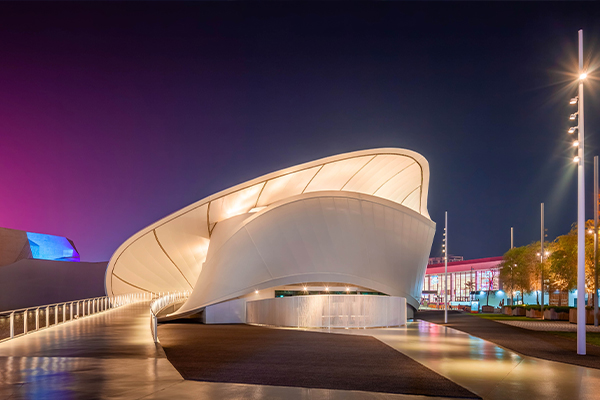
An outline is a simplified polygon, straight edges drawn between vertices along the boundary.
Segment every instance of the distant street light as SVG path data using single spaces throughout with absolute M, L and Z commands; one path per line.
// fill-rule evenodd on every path
M 445 268 L 444 281 L 444 323 L 448 324 L 448 299 L 447 295 L 448 291 L 447 268 L 448 259 L 447 242 L 447 228 L 448 224 L 447 211 L 445 213 L 445 222 L 443 242 L 443 248 Z

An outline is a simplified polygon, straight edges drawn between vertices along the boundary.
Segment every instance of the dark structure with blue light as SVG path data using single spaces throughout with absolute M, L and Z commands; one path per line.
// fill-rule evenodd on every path
M 101 296 L 105 295 L 104 280 L 107 262 L 80 262 L 80 256 L 73 241 L 65 237 L 46 234 L 35 233 L 5 228 L 0 228 L 0 311 L 1 311 Z

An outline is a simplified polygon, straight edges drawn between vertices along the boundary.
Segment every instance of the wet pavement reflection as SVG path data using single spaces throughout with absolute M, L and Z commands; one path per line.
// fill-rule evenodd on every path
M 364 334 L 373 336 L 431 369 L 486 399 L 536 399 L 540 398 L 557 399 L 599 399 L 597 389 L 600 385 L 600 370 L 523 356 L 484 340 L 444 326 L 422 321 L 410 322 L 406 327 L 382 329 L 346 331 L 339 333 L 352 334 Z
M 161 347 L 153 343 L 149 327 L 148 302 L 139 302 L 0 343 L 0 399 L 204 399 L 366 399 L 424 399 L 418 396 L 273 386 L 185 381 L 167 360 Z M 429 368 L 486 399 L 598 399 L 595 391 L 600 385 L 600 370 L 525 357 L 454 329 L 418 320 L 400 328 L 356 330 L 338 330 L 333 333 L 371 335 Z

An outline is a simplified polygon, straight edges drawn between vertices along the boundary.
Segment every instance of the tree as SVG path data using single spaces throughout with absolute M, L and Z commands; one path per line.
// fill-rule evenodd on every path
M 466 281 L 464 285 L 465 289 L 469 292 L 469 297 L 472 301 L 472 297 L 471 292 L 474 291 L 475 287 L 475 282 L 473 281 Z
M 500 271 L 499 276 L 501 281 L 503 282 L 504 290 L 511 295 L 511 304 L 514 304 L 514 292 L 518 290 L 517 287 L 515 274 L 515 270 L 518 265 L 519 260 L 524 248 L 522 247 L 516 247 L 506 252 L 503 257 L 503 261 L 500 265 Z
M 498 271 L 495 269 L 490 269 L 488 279 L 486 302 L 486 305 L 489 306 L 489 296 L 491 291 L 493 291 L 494 287 L 494 280 Z
M 572 290 L 576 287 L 577 253 L 577 232 L 576 225 L 574 225 L 568 234 L 557 237 L 550 246 L 551 253 L 549 257 L 549 289 L 563 292 Z M 559 306 L 561 306 L 560 301 L 559 295 Z
M 523 301 L 523 294 L 530 293 L 537 288 L 538 280 L 539 258 L 536 254 L 538 253 L 540 247 L 539 242 L 511 249 L 504 254 L 504 259 L 500 266 L 500 278 L 511 292 L 520 291 Z

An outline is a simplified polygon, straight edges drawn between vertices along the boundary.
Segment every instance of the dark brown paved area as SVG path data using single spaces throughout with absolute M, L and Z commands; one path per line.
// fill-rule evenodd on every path
M 177 323 L 172 323 L 159 326 L 159 338 L 169 360 L 185 379 L 204 381 L 318 388 L 468 398 L 479 398 L 478 396 L 418 363 L 372 337 L 345 335 L 276 329 L 244 325 L 208 325 Z
M 496 344 L 524 355 L 554 361 L 567 363 L 581 366 L 600 369 L 600 347 L 587 344 L 587 356 L 581 356 L 576 353 L 577 347 L 575 341 L 546 332 L 528 330 L 508 325 L 455 311 L 450 311 L 448 317 L 448 324 L 444 324 L 444 311 L 419 311 L 416 315 L 416 319 L 420 319 L 438 324 L 445 325 Z

